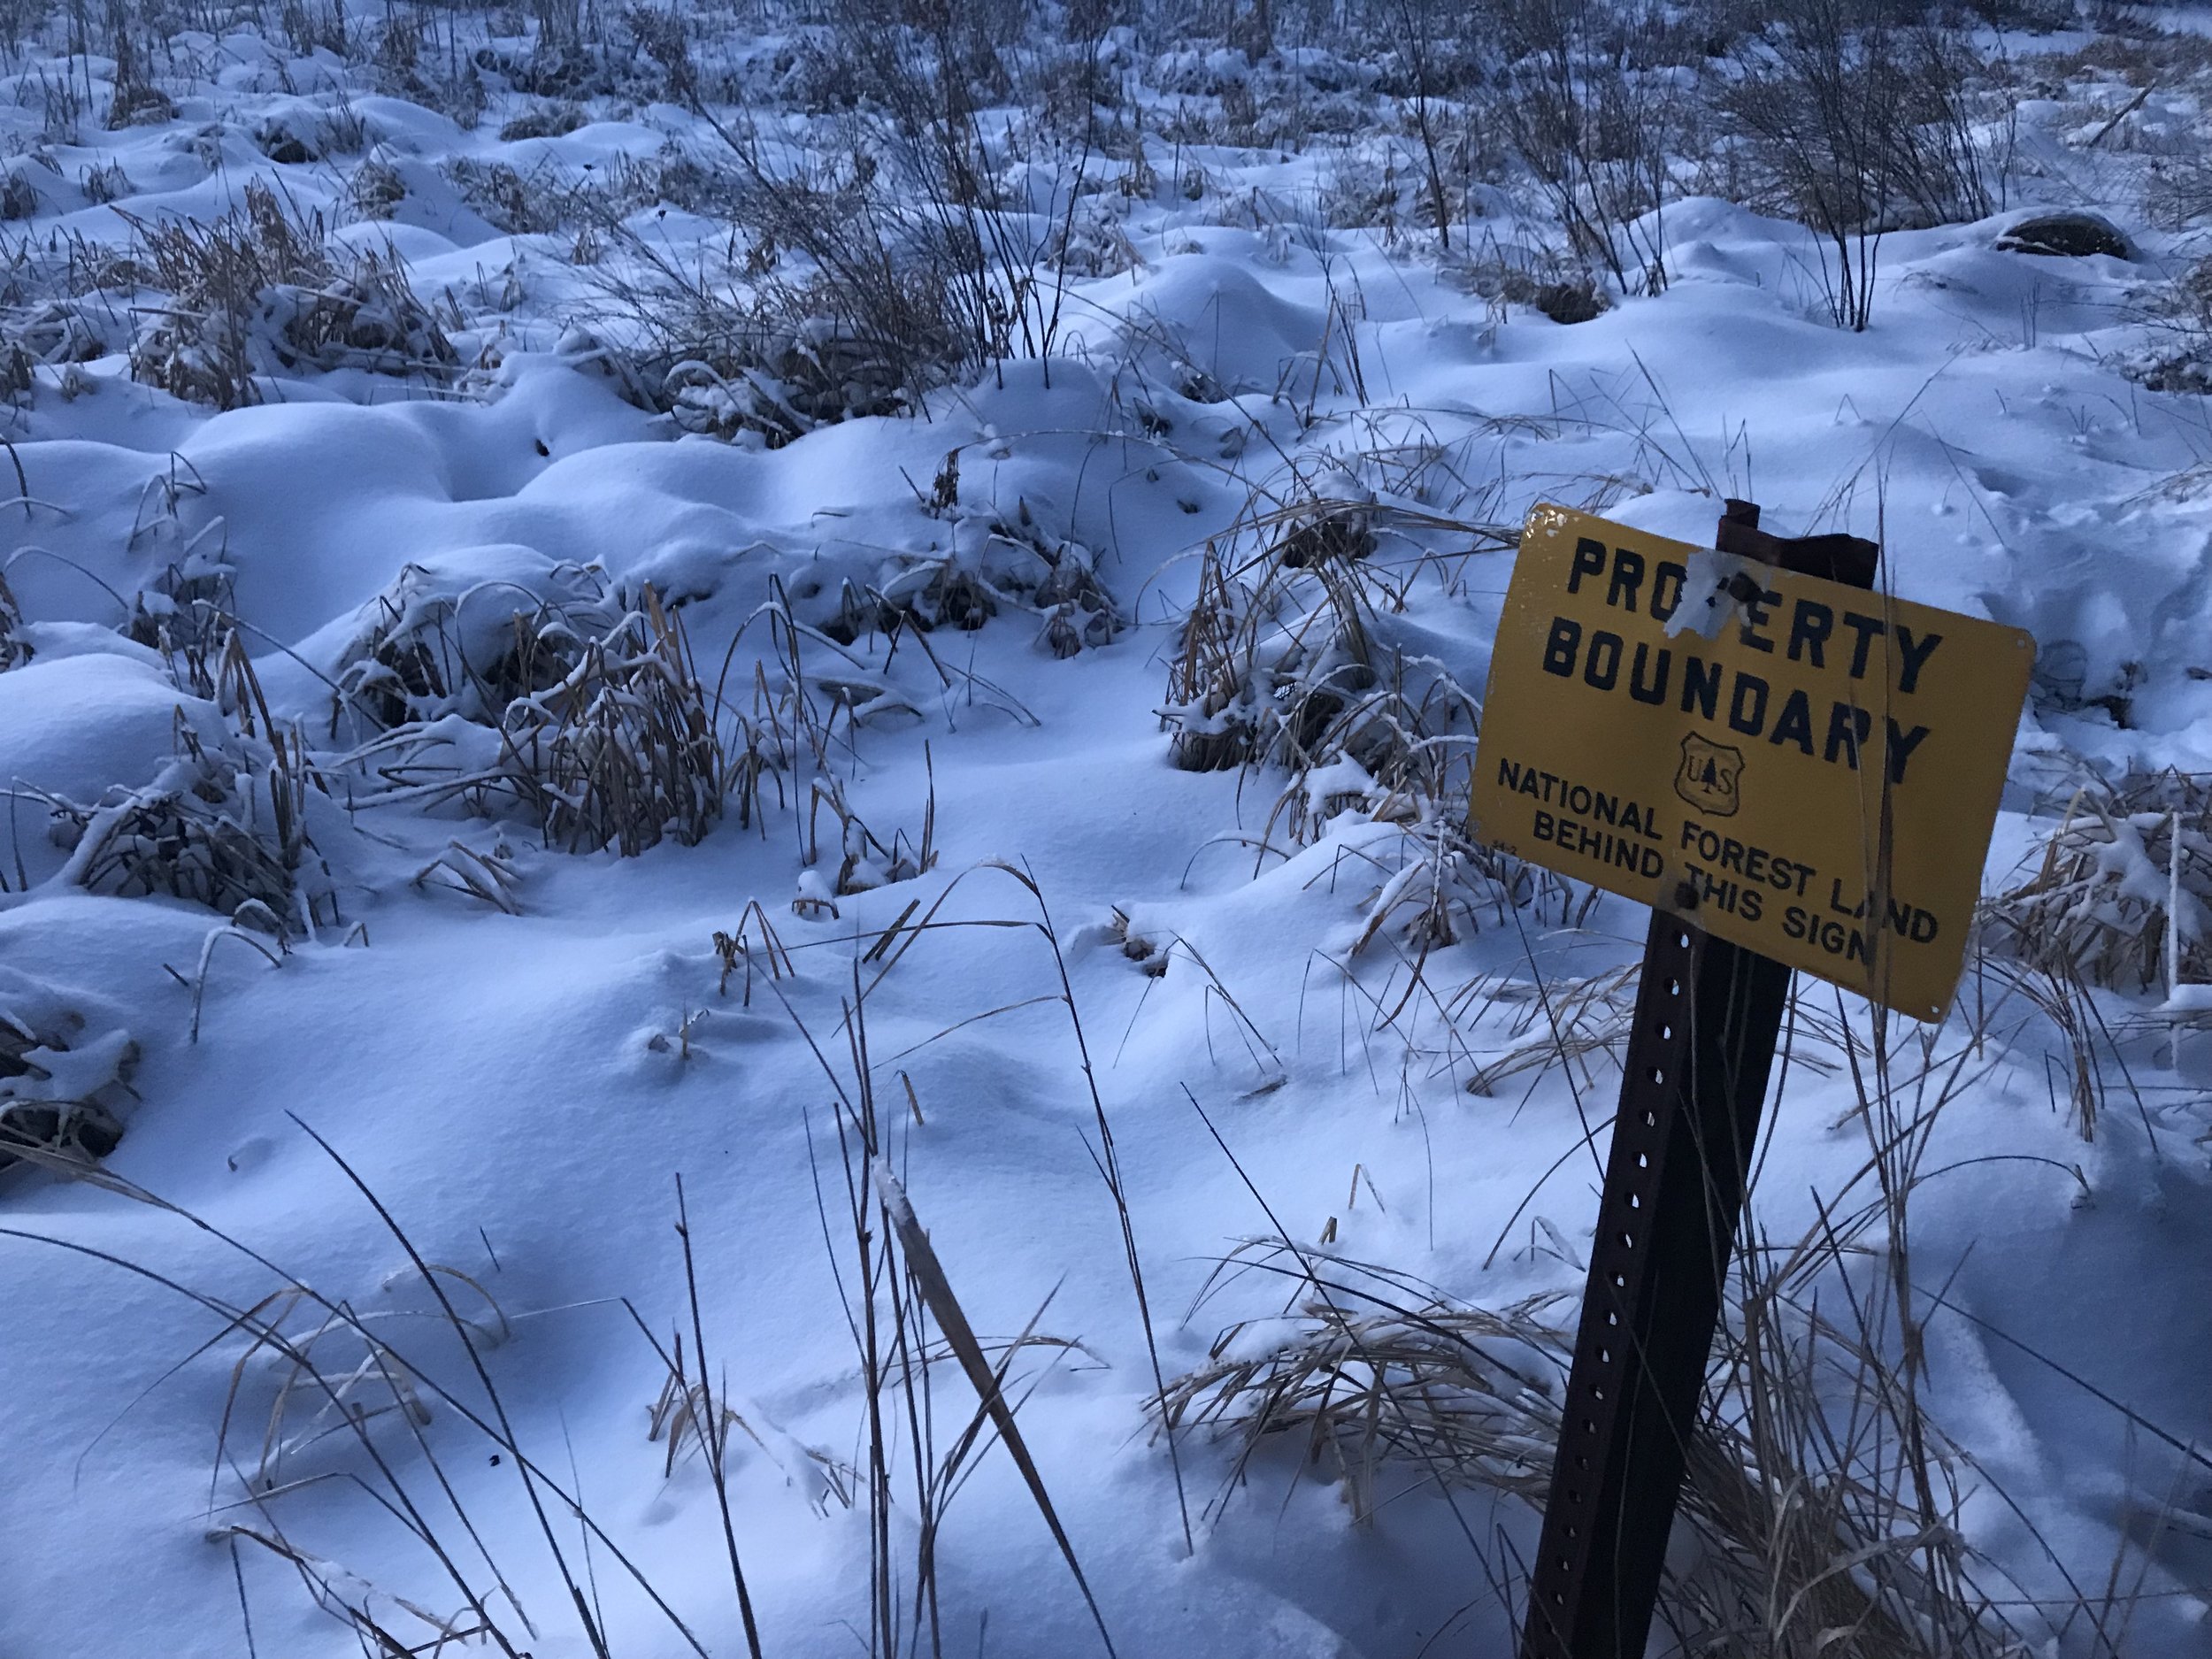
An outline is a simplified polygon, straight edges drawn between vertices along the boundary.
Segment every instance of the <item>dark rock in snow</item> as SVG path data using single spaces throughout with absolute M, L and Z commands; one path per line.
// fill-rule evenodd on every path
M 2083 257 L 2104 255 L 2125 260 L 2132 257 L 2131 247 L 2122 231 L 2100 215 L 2081 211 L 2065 211 L 2039 215 L 2019 221 L 2001 234 L 1994 244 L 1998 250 L 2055 257 Z

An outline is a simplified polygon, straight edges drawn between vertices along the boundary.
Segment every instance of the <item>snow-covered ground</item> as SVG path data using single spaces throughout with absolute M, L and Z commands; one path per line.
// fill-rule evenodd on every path
M 109 1179 L 12 1171 L 0 1196 L 9 1440 L 0 1650 L 45 1659 L 377 1652 L 349 1606 L 412 1650 L 641 1656 L 747 1652 L 732 1554 L 766 1655 L 870 1652 L 886 1617 L 935 1652 L 1065 1654 L 1101 1640 L 1015 1457 L 987 1432 L 928 1540 L 915 1463 L 953 1452 L 975 1409 L 931 1273 L 902 1305 L 929 1329 L 879 1379 L 888 1499 L 871 1507 L 867 1342 L 894 1356 L 889 1283 L 864 1320 L 864 1256 L 916 1241 L 852 1227 L 864 1118 L 986 1355 L 1010 1364 L 1020 1434 L 1118 1652 L 1135 1656 L 1505 1655 L 1534 1512 L 1496 1489 L 1394 1464 L 1362 1504 L 1291 1434 L 1250 1458 L 1193 1419 L 1170 1445 L 1148 1409 L 1159 1385 L 1305 1329 L 1291 1256 L 1225 1257 L 1279 1233 L 1358 1283 L 1571 1328 L 1616 1074 L 1602 1044 L 1563 1060 L 1547 1022 L 1617 1036 L 1642 914 L 1521 882 L 1455 839 L 1514 525 L 1545 498 L 1702 543 L 1726 495 L 1756 498 L 1772 530 L 1875 535 L 1897 594 L 2032 629 L 2042 651 L 1985 883 L 2001 895 L 2131 772 L 2212 773 L 2212 416 L 2170 297 L 2199 252 L 2159 193 L 2199 150 L 2206 56 L 2093 31 L 1976 37 L 2011 78 L 2001 208 L 1882 239 L 1869 329 L 1836 327 L 1809 231 L 1683 184 L 1662 221 L 1668 284 L 1564 324 L 1502 273 L 1559 268 L 1560 231 L 1476 127 L 1456 150 L 1451 244 L 1422 221 L 1421 150 L 1380 71 L 1350 43 L 1262 56 L 1122 26 L 1100 50 L 1125 102 L 1110 138 L 985 111 L 997 185 L 1080 254 L 1029 300 L 1052 342 L 872 415 L 795 415 L 726 365 L 666 375 L 671 272 L 720 293 L 790 262 L 717 192 L 741 118 L 833 175 L 858 153 L 791 26 L 686 16 L 703 107 L 618 20 L 567 87 L 529 92 L 541 20 L 361 8 L 134 20 L 73 57 L 67 16 L 36 26 L 4 77 L 12 393 L 0 539 L 15 620 L 0 657 L 0 1102 L 75 1102 Z M 1880 1222 L 1805 1279 L 1805 1300 L 1908 1284 L 1913 1341 L 1870 1321 L 1927 1410 L 1985 1594 L 2037 1653 L 2211 1654 L 2211 1041 L 2151 943 L 2117 989 L 2026 975 L 2001 922 L 1942 1029 L 1891 1024 L 1886 1086 L 1863 1004 L 1802 981 L 1752 1212 L 1778 1249 L 1874 1203 L 1886 1125 L 1912 1123 L 1910 1238 Z M 220 324 L 161 284 L 250 211 L 317 250 Z M 2163 911 L 2174 839 L 2148 810 L 2111 832 L 2093 901 L 2125 931 Z M 2001 251 L 2005 229 L 2043 207 L 2093 208 L 2125 233 L 2128 257 Z M 1188 771 L 1174 761 L 1282 714 L 1315 764 Z M 679 796 L 595 816 L 626 756 Z M 701 1342 L 724 1448 L 726 1512 L 697 1429 Z M 2182 977 L 2207 964 L 2200 897 L 2184 894 Z M 1205 695 L 1240 660 L 1245 702 Z

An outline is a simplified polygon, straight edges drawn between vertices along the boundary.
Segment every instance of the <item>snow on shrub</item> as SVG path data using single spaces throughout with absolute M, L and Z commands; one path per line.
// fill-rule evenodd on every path
M 854 419 L 913 414 L 921 392 L 950 378 L 958 353 L 941 284 L 857 245 L 806 278 L 788 280 L 777 274 L 784 241 L 805 215 L 787 204 L 777 208 L 791 222 L 757 233 L 748 253 L 720 269 L 684 267 L 610 211 L 603 212 L 597 229 L 630 258 L 599 275 L 604 338 L 622 343 L 641 380 L 657 389 L 656 402 L 687 432 L 780 448 L 815 428 Z M 621 197 L 684 173 L 663 168 L 619 188 L 600 208 L 619 207 Z M 813 191 L 800 193 L 822 214 L 856 211 Z
M 2212 776 L 2168 771 L 2089 784 L 2076 794 L 2030 879 L 1991 902 L 1984 914 L 1986 934 L 1994 948 L 2039 970 L 2115 988 L 2142 991 L 2162 979 L 2169 906 L 2178 858 L 2179 902 L 2174 907 L 2181 980 L 2198 983 L 2212 978 L 2212 933 L 2207 930 L 2208 907 L 2212 902 Z
M 680 624 L 649 584 L 626 609 L 609 594 L 597 570 L 558 565 L 519 579 L 503 575 L 455 591 L 422 566 L 411 566 L 367 609 L 368 624 L 341 659 L 338 703 L 387 730 L 347 758 L 373 780 L 372 802 L 455 804 L 481 815 L 518 809 L 537 823 L 549 847 L 635 856 L 671 834 L 686 846 L 700 841 L 723 813 L 732 775 L 716 719 L 717 703 L 699 680 Z
M 155 517 L 143 526 L 154 546 L 170 545 L 175 555 L 133 596 L 131 611 L 121 630 L 127 638 L 162 655 L 177 686 L 204 700 L 217 695 L 217 664 L 234 632 L 235 569 L 221 556 L 221 518 L 190 540 L 184 540 L 173 511 Z
M 584 127 L 588 119 L 585 111 L 574 103 L 554 101 L 528 107 L 503 124 L 498 136 L 504 142 L 564 136 Z
M 497 573 L 456 588 L 449 575 L 411 563 L 363 611 L 358 632 L 340 657 L 336 678 L 338 703 L 366 716 L 385 730 L 452 717 L 496 728 L 516 699 L 552 687 L 580 661 L 587 641 L 614 626 L 622 612 L 610 601 L 602 572 L 569 565 L 532 571 L 518 561 L 493 562 Z
M 41 980 L 8 970 L 0 970 L 0 1171 L 39 1156 L 78 1164 L 106 1156 L 122 1139 L 121 1107 L 137 1098 L 129 1083 L 140 1056 L 139 1046 L 106 1010 L 100 1010 L 103 1028 L 88 1037 L 90 1022 L 73 997 Z
M 538 818 L 549 843 L 575 852 L 614 847 L 624 856 L 635 856 L 670 834 L 685 846 L 697 843 L 722 814 L 726 787 L 723 748 L 680 624 L 649 586 L 634 609 L 603 637 L 587 643 L 575 667 L 555 686 L 511 703 L 502 730 L 507 780 Z
M 349 180 L 346 197 L 348 207 L 363 220 L 390 220 L 407 195 L 406 183 L 398 170 L 383 157 L 374 155 L 362 163 Z
M 1230 536 L 1209 542 L 1159 717 L 1172 732 L 1172 762 L 1184 771 L 1273 770 L 1286 777 L 1260 841 L 1273 845 L 1279 824 L 1294 842 L 1317 842 L 1339 817 L 1395 828 L 1394 853 L 1379 841 L 1365 854 L 1379 872 L 1352 949 L 1357 955 L 1387 932 L 1425 952 L 1479 927 L 1481 913 L 1539 901 L 1571 902 L 1567 884 L 1469 841 L 1463 829 L 1479 705 L 1453 665 L 1432 654 L 1428 637 L 1402 636 L 1394 618 L 1425 572 L 1453 584 L 1457 564 L 1480 549 L 1513 545 L 1518 533 L 1451 517 L 1392 498 L 1424 491 L 1389 449 L 1294 473 L 1286 485 L 1255 492 L 1255 505 Z M 1362 483 L 1352 469 L 1378 473 L 1396 487 L 1378 490 Z
M 2154 297 L 2148 308 L 2151 325 L 2147 342 L 2119 357 L 2121 373 L 2152 391 L 2200 395 L 2212 394 L 2212 257 L 2195 260 Z
M 670 366 L 663 380 L 663 398 L 679 425 L 688 432 L 732 440 L 750 432 L 775 449 L 816 427 L 849 419 L 900 414 L 910 409 L 899 354 L 885 342 L 818 317 L 784 327 L 767 323 L 724 339 L 719 365 L 699 357 L 687 357 Z
M 841 645 L 850 645 L 864 633 L 911 625 L 925 632 L 946 626 L 973 632 L 1003 611 L 1030 611 L 1044 618 L 1038 641 L 1057 657 L 1110 643 L 1125 624 L 1097 573 L 1095 555 L 1081 542 L 1050 532 L 1025 498 L 1018 498 L 1010 515 L 994 504 L 964 503 L 960 498 L 958 450 L 949 452 L 924 506 L 949 527 L 951 548 L 941 555 L 902 554 L 887 562 L 865 588 L 845 584 L 837 613 L 822 625 L 822 633 Z
M 302 165 L 325 159 L 334 151 L 353 147 L 346 142 L 349 137 L 358 138 L 358 121 L 326 121 L 319 110 L 303 103 L 294 103 L 273 110 L 254 125 L 250 136 L 256 147 L 268 158 L 280 165 Z
M 272 933 L 338 921 L 334 881 L 307 833 L 311 785 L 317 785 L 301 731 L 281 729 L 273 717 L 238 634 L 231 633 L 216 657 L 212 691 L 227 720 L 211 733 L 180 709 L 174 723 L 175 756 L 147 786 L 111 787 L 91 806 L 50 795 L 54 840 L 70 854 L 58 879 L 92 892 L 127 897 L 158 895 L 198 903 L 236 919 L 242 914 Z
M 469 207 L 497 230 L 511 234 L 542 234 L 561 228 L 565 219 L 560 198 L 567 192 L 557 180 L 549 181 L 548 170 L 539 168 L 527 176 L 504 162 L 482 163 L 466 157 L 457 157 L 443 164 L 442 171 Z
M 309 817 L 322 792 L 300 731 L 274 719 L 241 638 L 204 593 L 227 593 L 227 566 L 182 585 L 194 596 L 180 606 L 150 588 L 133 623 L 152 628 L 151 637 L 101 649 L 61 631 L 9 625 L 0 667 L 28 662 L 30 637 L 56 648 L 14 676 L 6 758 L 21 801 L 42 801 L 60 860 L 27 863 L 19 845 L 11 872 L 23 887 L 73 887 L 120 898 L 158 895 L 193 902 L 276 934 L 337 919 L 334 881 L 309 834 Z M 157 664 L 146 645 L 167 657 Z
M 1343 472 L 1324 480 L 1297 480 L 1280 503 L 1249 516 L 1241 538 L 1210 545 L 1171 680 L 1162 720 L 1173 727 L 1176 765 L 1196 772 L 1272 764 L 1302 775 L 1349 758 L 1369 780 L 1354 793 L 1395 798 L 1395 810 L 1409 818 L 1445 791 L 1442 772 L 1451 749 L 1435 740 L 1473 733 L 1474 698 L 1437 662 L 1406 660 L 1379 636 L 1378 618 L 1403 605 L 1398 581 L 1375 561 L 1382 530 L 1402 545 L 1411 535 L 1439 531 L 1495 536 L 1479 526 L 1389 505 Z M 1292 811 L 1293 833 L 1311 833 L 1328 810 Z
M 153 222 L 127 214 L 150 282 L 171 296 L 131 348 L 131 374 L 184 399 L 227 410 L 259 402 L 261 376 L 349 369 L 443 383 L 451 378 L 458 358 L 431 311 L 414 295 L 401 261 L 393 250 L 342 255 L 327 245 L 320 216 L 296 220 L 268 187 L 250 181 L 241 207 L 218 219 Z
M 11 351 L 19 351 L 34 363 L 58 365 L 88 362 L 109 354 L 112 349 L 102 324 L 101 311 L 77 301 L 50 301 L 8 321 L 0 332 Z

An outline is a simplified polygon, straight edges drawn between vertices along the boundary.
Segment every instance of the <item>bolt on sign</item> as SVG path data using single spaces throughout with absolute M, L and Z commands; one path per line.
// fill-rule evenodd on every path
M 2032 637 L 2017 630 L 1659 537 L 1564 508 L 1540 503 L 1528 518 L 1498 632 L 1479 733 L 1470 828 L 1478 840 L 1528 861 L 1695 921 L 1705 932 L 1925 1020 L 1944 1015 L 1959 979 L 1984 862 L 2035 653 Z

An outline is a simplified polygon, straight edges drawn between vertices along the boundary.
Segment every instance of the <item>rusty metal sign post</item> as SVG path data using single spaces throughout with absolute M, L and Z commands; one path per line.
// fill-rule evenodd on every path
M 1759 531 L 1757 506 L 1729 501 L 1709 554 L 1551 507 L 1532 514 L 1493 666 L 1472 816 L 1479 839 L 1654 904 L 1554 1471 L 1524 1626 L 1522 1659 L 1642 1659 L 1737 1233 L 1793 963 L 1925 1018 L 1948 1004 L 1962 956 L 1961 904 L 1970 911 L 2032 654 L 2032 641 L 1989 623 L 1887 602 L 1837 603 L 1873 586 L 1880 549 L 1850 535 L 1780 539 Z M 1943 637 L 1956 657 L 1983 655 L 1946 718 L 1909 702 Z M 1785 664 L 1806 675 L 1885 676 L 1879 689 L 1845 690 L 1801 730 L 1780 724 L 1819 692 L 1788 691 Z M 1896 858 L 1898 823 L 1932 810 L 1951 844 L 1936 863 Z M 1643 624 L 1573 622 L 1570 597 L 1586 587 Z M 1743 808 L 1762 787 L 1791 794 L 1809 814 Z M 1738 690 L 1701 702 L 1687 682 L 1694 661 L 1714 686 L 1732 672 Z M 1671 613 L 1706 603 L 1724 619 L 1689 635 Z M 1863 849 L 1843 868 L 1821 838 L 1833 828 Z M 1943 764 L 1914 775 L 1909 757 L 1924 743 Z M 1800 634 L 1761 632 L 1794 604 Z M 1788 845 L 1755 844 L 1762 823 Z M 1671 693 L 1662 656 L 1683 664 Z

